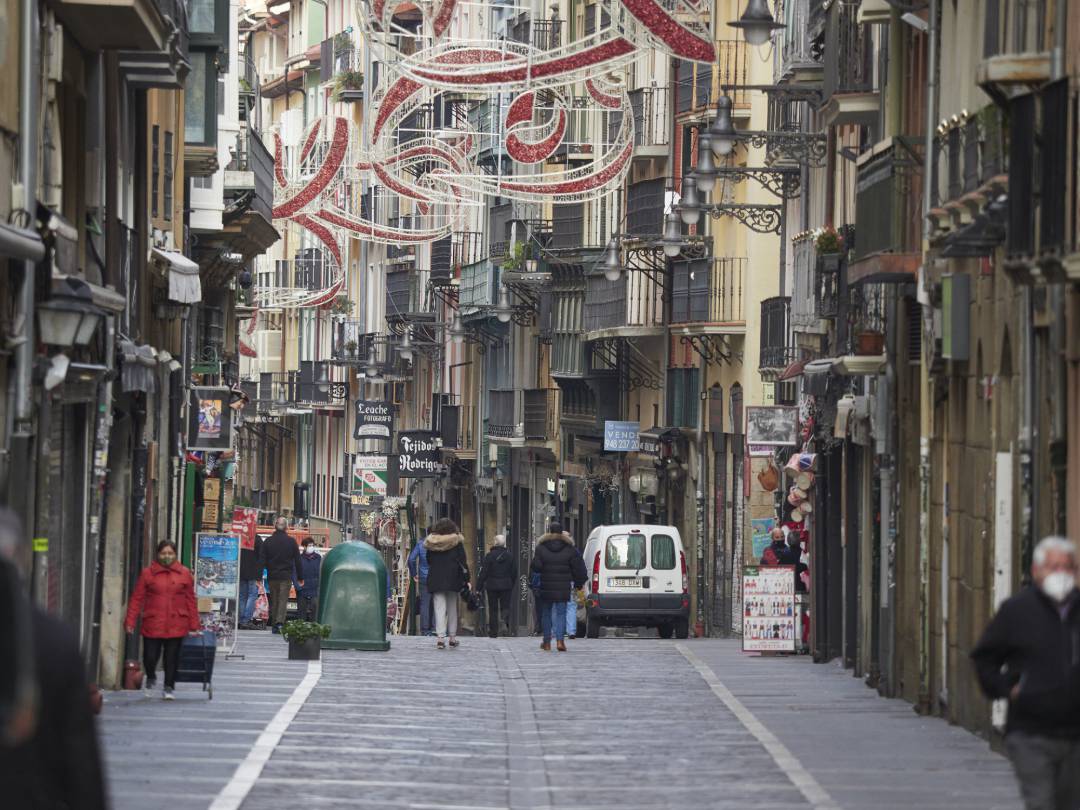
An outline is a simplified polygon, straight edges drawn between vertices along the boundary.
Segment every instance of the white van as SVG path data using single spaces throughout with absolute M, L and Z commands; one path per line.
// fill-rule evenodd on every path
M 680 535 L 676 527 L 642 524 L 597 527 L 589 535 L 583 555 L 590 578 L 586 603 L 586 637 L 596 639 L 602 626 L 642 626 L 657 627 L 661 638 L 687 638 L 689 627 L 689 603 L 687 565 Z

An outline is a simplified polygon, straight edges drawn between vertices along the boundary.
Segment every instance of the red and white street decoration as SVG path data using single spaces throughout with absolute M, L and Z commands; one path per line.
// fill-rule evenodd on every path
M 357 0 L 358 19 L 384 78 L 372 96 L 372 114 L 359 133 L 346 118 L 322 118 L 301 135 L 293 131 L 290 146 L 275 134 L 275 221 L 305 228 L 322 247 L 327 267 L 322 289 L 310 290 L 294 286 L 258 287 L 257 303 L 262 308 L 326 306 L 344 287 L 341 239 L 357 236 L 369 242 L 402 245 L 428 242 L 445 237 L 460 225 L 467 208 L 482 206 L 490 195 L 531 203 L 569 203 L 595 199 L 616 189 L 630 168 L 634 142 L 634 112 L 622 77 L 643 48 L 656 48 L 684 59 L 708 63 L 715 60 L 709 5 L 698 0 L 599 0 L 601 19 L 588 36 L 566 43 L 558 21 L 534 17 L 535 31 L 522 43 L 504 35 L 511 22 L 530 16 L 532 6 L 474 0 Z M 367 191 L 366 206 L 359 205 L 361 191 Z M 431 115 L 438 103 L 441 117 Z

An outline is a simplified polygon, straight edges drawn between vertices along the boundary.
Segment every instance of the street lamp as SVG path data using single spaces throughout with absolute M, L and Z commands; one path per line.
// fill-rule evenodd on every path
M 698 160 L 695 169 L 698 189 L 706 194 L 711 193 L 715 185 L 717 173 L 711 143 L 711 137 L 707 131 L 703 130 L 699 136 Z
M 697 190 L 697 181 L 692 171 L 682 179 L 682 194 L 679 206 L 679 214 L 684 224 L 689 225 L 695 225 L 699 222 L 701 214 L 700 205 L 700 200 Z
M 505 284 L 500 284 L 497 303 L 495 313 L 499 322 L 504 323 L 508 323 L 511 319 L 513 311 L 509 298 L 509 292 Z
M 330 381 L 328 375 L 326 363 L 320 363 L 318 375 L 316 380 L 316 384 L 319 391 L 324 394 L 329 392 L 330 388 Z
M 619 249 L 619 243 L 616 238 L 612 238 L 607 246 L 604 264 L 604 273 L 605 277 L 608 281 L 615 282 L 621 278 L 622 272 L 622 268 Z
M 665 217 L 665 227 L 662 242 L 665 256 L 673 259 L 679 256 L 685 244 L 682 234 L 680 215 L 673 210 L 667 213 Z
M 721 158 L 731 153 L 734 147 L 736 139 L 736 133 L 732 119 L 732 99 L 726 94 L 717 99 L 717 112 L 708 131 L 709 137 L 709 143 L 715 158 Z
M 400 342 L 397 347 L 398 355 L 406 362 L 412 362 L 414 355 L 414 349 L 411 336 L 411 326 L 408 326 Z
M 744 38 L 748 45 L 759 46 L 766 43 L 774 30 L 785 28 L 785 24 L 776 22 L 769 8 L 767 0 L 749 0 L 740 20 L 728 22 L 729 26 L 742 29 Z
M 376 351 L 376 347 L 372 345 L 369 350 L 365 372 L 366 379 L 371 382 L 377 382 L 380 378 L 380 373 Z
M 455 313 L 449 331 L 449 335 L 454 344 L 459 346 L 463 344 L 465 340 L 466 334 L 459 311 Z
M 61 347 L 70 347 L 74 345 L 86 345 L 92 337 L 105 312 L 94 305 L 89 286 L 81 280 L 73 277 L 67 277 L 60 281 L 51 297 L 38 305 L 37 312 L 42 343 Z

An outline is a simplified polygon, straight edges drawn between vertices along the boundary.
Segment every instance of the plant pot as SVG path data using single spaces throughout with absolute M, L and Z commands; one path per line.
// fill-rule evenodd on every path
M 839 253 L 825 253 L 817 255 L 817 269 L 821 272 L 834 273 L 838 271 L 844 254 Z
M 288 660 L 319 660 L 321 651 L 321 639 L 317 637 L 301 641 L 288 641 Z
M 857 333 L 855 337 L 856 345 L 856 354 L 865 356 L 872 355 L 876 356 L 882 354 L 884 347 L 884 334 L 877 332 L 866 331 Z

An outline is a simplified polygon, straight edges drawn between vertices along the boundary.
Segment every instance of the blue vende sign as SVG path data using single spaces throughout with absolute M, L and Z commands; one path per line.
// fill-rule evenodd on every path
M 605 421 L 604 436 L 604 450 L 618 452 L 635 452 L 640 449 L 639 438 L 640 423 L 636 421 Z

